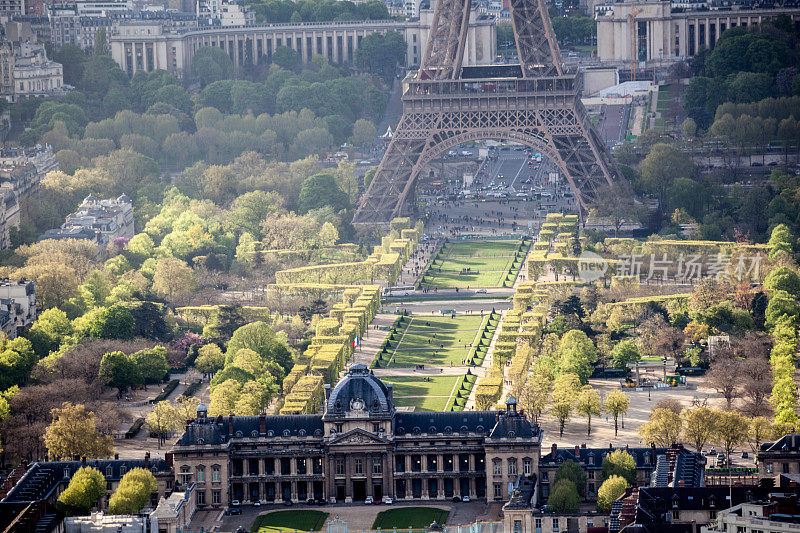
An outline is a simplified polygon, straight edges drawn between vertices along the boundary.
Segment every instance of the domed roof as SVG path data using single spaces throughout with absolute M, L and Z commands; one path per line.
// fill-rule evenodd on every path
M 348 375 L 336 385 L 327 401 L 326 415 L 343 415 L 347 412 L 354 411 L 368 411 L 370 415 L 392 415 L 394 408 L 390 391 L 384 383 L 380 380 L 364 365 L 351 365 Z

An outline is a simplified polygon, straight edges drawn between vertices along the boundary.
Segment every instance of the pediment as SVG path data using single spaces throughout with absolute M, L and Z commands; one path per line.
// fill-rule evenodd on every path
M 362 429 L 355 429 L 337 436 L 330 441 L 330 445 L 337 445 L 344 444 L 351 445 L 355 444 L 359 445 L 378 444 L 384 445 L 388 443 L 388 440 L 377 436 Z

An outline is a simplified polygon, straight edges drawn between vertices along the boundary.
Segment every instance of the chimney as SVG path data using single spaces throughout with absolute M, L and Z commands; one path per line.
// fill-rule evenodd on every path
M 611 443 L 609 443 L 609 449 L 610 451 L 613 450 L 613 444 Z
M 393 383 L 388 383 L 386 384 L 388 391 L 388 398 L 391 403 L 393 403 Z
M 578 461 L 580 456 L 580 447 L 579 445 L 575 445 L 574 450 L 574 456 L 576 461 Z
M 629 446 L 630 445 L 626 444 L 625 449 L 626 453 L 629 453 Z
M 326 401 L 327 400 L 330 398 L 331 388 L 330 384 L 325 384 L 324 389 L 324 393 Z
M 150 453 L 148 450 L 145 454 L 144 460 L 144 464 L 145 468 L 149 469 L 150 465 Z
M 586 449 L 587 447 L 586 443 L 585 442 L 581 444 L 581 449 Z
M 656 455 L 656 450 L 655 443 L 651 442 L 650 452 L 651 456 L 651 464 L 655 466 L 657 458 Z
M 231 413 L 228 418 L 228 436 L 232 436 L 234 432 L 233 429 L 233 419 L 234 417 L 232 413 Z
M 262 434 L 266 434 L 266 416 L 264 412 L 262 411 L 259 416 L 259 432 Z
M 114 459 L 117 460 L 119 459 L 119 453 L 115 453 L 114 455 Z
M 555 443 L 553 443 L 551 447 L 551 454 L 555 457 L 557 454 L 557 449 L 558 451 L 557 444 Z

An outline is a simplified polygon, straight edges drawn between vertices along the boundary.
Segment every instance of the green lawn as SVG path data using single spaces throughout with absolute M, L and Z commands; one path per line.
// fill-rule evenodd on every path
M 314 510 L 287 510 L 283 511 L 276 511 L 261 515 L 257 518 L 251 529 L 251 533 L 279 533 L 295 531 L 302 531 L 306 532 L 317 531 L 321 531 L 324 524 L 328 516 L 328 513 Z
M 470 352 L 470 346 L 475 339 L 484 318 L 479 315 L 456 315 L 456 318 L 419 316 L 413 317 L 404 335 L 400 338 L 389 367 L 397 366 L 404 367 L 425 364 L 447 366 L 451 364 L 460 365 Z
M 459 378 L 458 376 L 424 376 L 384 376 L 380 379 L 394 384 L 393 400 L 397 406 L 408 407 L 413 406 L 419 411 L 444 411 L 448 404 L 452 392 Z M 425 381 L 426 377 L 431 381 Z
M 450 511 L 432 507 L 407 507 L 403 508 L 396 508 L 380 512 L 377 516 L 371 529 L 375 530 L 379 528 L 384 531 L 391 531 L 396 527 L 398 530 L 411 528 L 418 529 L 423 529 L 429 526 L 435 521 L 444 526 Z
M 524 252 L 517 251 L 521 241 L 482 241 L 449 243 L 441 250 L 426 272 L 424 285 L 443 288 L 464 287 L 476 288 L 502 286 L 510 269 L 515 265 L 515 261 L 519 264 L 524 258 Z

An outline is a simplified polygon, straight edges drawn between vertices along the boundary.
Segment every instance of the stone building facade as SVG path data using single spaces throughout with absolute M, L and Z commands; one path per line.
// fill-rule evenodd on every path
M 505 501 L 521 478 L 537 472 L 542 432 L 516 411 L 516 402 L 510 397 L 505 411 L 437 412 L 397 412 L 393 402 L 393 386 L 380 381 L 364 365 L 355 365 L 335 388 L 327 390 L 323 415 L 235 416 L 208 418 L 205 406 L 198 407 L 197 419 L 188 424 L 185 432 L 171 451 L 177 481 L 184 484 L 196 483 L 197 505 L 221 507 L 235 502 L 270 502 L 316 500 L 347 502 L 388 497 L 398 500 L 440 500 L 466 497 Z
M 353 63 L 361 38 L 376 32 L 396 31 L 402 34 L 408 46 L 405 66 L 419 65 L 432 21 L 433 11 L 423 10 L 418 20 L 406 21 L 353 21 L 218 27 L 187 31 L 169 29 L 158 23 L 138 20 L 122 21 L 114 24 L 109 39 L 113 59 L 131 76 L 140 70 L 150 71 L 163 69 L 181 78 L 189 72 L 193 55 L 202 46 L 220 47 L 228 53 L 237 69 L 250 61 L 257 63 L 263 58 L 270 58 L 277 47 L 284 46 L 299 52 L 303 62 L 309 62 L 314 55 L 324 55 L 331 63 L 342 64 Z M 491 64 L 496 54 L 496 29 L 494 17 L 472 12 L 464 56 L 464 65 Z

